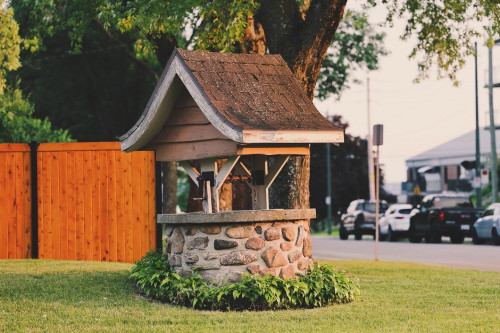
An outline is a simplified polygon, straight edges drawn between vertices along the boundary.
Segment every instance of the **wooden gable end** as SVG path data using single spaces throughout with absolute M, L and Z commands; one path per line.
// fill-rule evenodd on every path
M 156 159 L 159 161 L 177 161 L 198 159 L 215 156 L 223 156 L 236 155 L 237 151 L 237 144 L 218 131 L 210 122 L 203 113 L 187 90 L 184 88 L 169 117 L 165 122 L 163 127 L 160 131 L 150 142 L 147 148 L 156 150 Z

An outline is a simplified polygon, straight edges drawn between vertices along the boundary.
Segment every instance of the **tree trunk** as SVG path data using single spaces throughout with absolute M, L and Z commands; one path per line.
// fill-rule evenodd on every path
M 332 41 L 336 30 L 343 16 L 347 0 L 337 0 L 327 1 L 317 0 L 310 3 L 306 0 L 301 7 L 296 0 L 266 0 L 260 1 L 260 9 L 255 16 L 255 21 L 261 23 L 264 30 L 268 48 L 271 54 L 281 54 L 311 100 L 314 96 L 314 91 L 323 60 Z M 297 156 L 291 158 L 275 181 L 270 192 L 270 208 L 309 208 L 309 186 L 310 156 Z
M 270 188 L 270 209 L 277 209 L 281 208 L 288 209 L 301 209 L 310 207 L 309 199 L 310 195 L 309 189 L 310 169 L 310 156 L 294 156 L 296 157 L 291 157 Z
M 164 214 L 175 214 L 177 205 L 177 162 L 161 162 L 162 176 L 162 189 L 163 195 L 162 210 Z
M 283 57 L 311 100 L 314 96 L 314 91 L 323 60 L 332 41 L 339 24 L 343 16 L 347 0 L 333 0 L 329 1 L 317 0 L 310 3 L 309 8 L 301 7 L 296 0 L 266 0 L 260 1 L 260 9 L 255 16 L 256 22 L 260 22 L 264 29 L 268 48 L 271 54 L 279 54 Z

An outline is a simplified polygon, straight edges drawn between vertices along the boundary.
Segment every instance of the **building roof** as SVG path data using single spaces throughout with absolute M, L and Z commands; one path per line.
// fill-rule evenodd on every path
M 405 161 L 408 168 L 431 166 L 458 165 L 465 160 L 475 160 L 475 129 L 449 141 L 435 147 L 420 154 L 414 156 Z M 481 161 L 484 162 L 491 152 L 491 146 L 490 133 L 489 129 L 484 128 L 480 128 L 479 132 Z M 495 134 L 496 142 L 497 154 L 500 153 L 500 129 L 497 129 Z
M 323 117 L 309 99 L 281 56 L 277 55 L 257 55 L 198 52 L 175 49 L 143 113 L 137 123 L 124 135 L 120 138 L 123 150 L 131 151 L 141 149 L 161 130 L 184 86 L 213 126 L 229 139 L 242 144 L 275 143 L 314 143 L 327 142 L 338 143 L 343 142 L 344 130 L 334 126 Z

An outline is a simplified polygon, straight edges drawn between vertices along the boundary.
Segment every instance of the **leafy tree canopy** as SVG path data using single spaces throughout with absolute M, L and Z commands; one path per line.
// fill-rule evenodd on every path
M 6 7 L 6 3 L 4 0 L 0 0 L 0 94 L 5 89 L 7 72 L 15 70 L 21 66 L 20 59 L 20 53 L 21 47 L 29 48 L 33 52 L 36 47 L 36 39 L 33 40 L 23 39 L 19 36 L 19 27 L 14 18 L 13 10 Z
M 500 35 L 500 0 L 453 0 L 431 1 L 407 0 L 369 0 L 367 6 L 383 5 L 388 9 L 387 22 L 392 25 L 395 18 L 401 18 L 406 22 L 405 31 L 401 37 L 403 40 L 416 39 L 416 43 L 409 57 L 417 59 L 419 74 L 416 80 L 418 82 L 428 77 L 431 69 L 436 66 L 440 78 L 447 77 L 458 84 L 456 74 L 463 66 L 467 58 L 474 54 L 473 39 L 483 36 L 488 39 L 487 44 L 491 47 L 494 37 Z
M 34 140 L 40 142 L 68 142 L 73 141 L 67 131 L 59 129 L 53 130 L 51 123 L 47 118 L 43 120 L 31 117 L 34 112 L 34 107 L 27 99 L 23 98 L 22 91 L 17 88 L 7 87 L 0 96 L 0 142 L 5 143 L 26 143 Z
M 34 108 L 27 99 L 23 98 L 22 92 L 18 87 L 14 88 L 7 84 L 6 76 L 8 72 L 16 70 L 21 66 L 20 57 L 20 52 L 21 48 L 26 48 L 33 52 L 36 48 L 36 39 L 32 40 L 22 39 L 19 35 L 19 27 L 13 16 L 13 10 L 6 7 L 6 3 L 0 0 L 0 142 L 29 142 L 33 140 L 45 142 L 72 141 L 67 131 L 59 130 L 52 130 L 52 126 L 48 118 L 44 120 L 33 118 Z
M 81 52 L 83 36 L 89 24 L 98 23 L 107 29 L 135 35 L 134 50 L 138 57 L 153 62 L 158 61 L 155 56 L 159 41 L 166 36 L 175 38 L 178 45 L 184 48 L 190 47 L 202 50 L 232 52 L 236 50 L 249 24 L 249 17 L 259 16 L 261 8 L 261 1 L 232 0 L 215 0 L 211 1 L 195 0 L 172 0 L 168 1 L 156 0 L 119 1 L 93 0 L 83 2 L 44 0 L 12 0 L 16 7 L 20 4 L 29 12 L 29 20 L 36 24 L 29 24 L 30 28 L 26 36 L 39 36 L 49 35 L 60 29 L 67 30 L 74 52 Z M 472 38 L 487 35 L 490 39 L 500 33 L 500 2 L 496 0 L 457 0 L 435 1 L 401 0 L 368 0 L 366 7 L 381 5 L 388 9 L 387 22 L 391 25 L 397 17 L 407 21 L 404 33 L 401 38 L 405 40 L 415 37 L 417 42 L 409 57 L 417 59 L 419 72 L 418 81 L 427 77 L 434 66 L 437 68 L 439 77 L 448 77 L 456 83 L 456 73 L 464 64 L 466 58 L 473 54 Z M 306 13 L 311 1 L 296 1 L 302 14 Z M 352 20 L 347 27 L 355 22 L 363 28 L 362 17 L 347 16 L 347 21 Z M 319 97 L 325 98 L 320 92 Z

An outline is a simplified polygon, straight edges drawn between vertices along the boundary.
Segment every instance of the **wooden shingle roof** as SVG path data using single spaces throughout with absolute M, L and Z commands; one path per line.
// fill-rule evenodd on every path
M 241 144 L 278 143 L 316 143 L 325 142 L 338 143 L 343 142 L 344 130 L 334 126 L 321 115 L 309 99 L 281 56 L 277 55 L 257 55 L 198 52 L 177 49 L 173 53 L 141 117 L 132 129 L 120 138 L 123 150 L 131 151 L 140 149 L 149 143 L 159 132 L 172 111 L 174 105 L 185 87 L 210 123 L 227 138 Z

